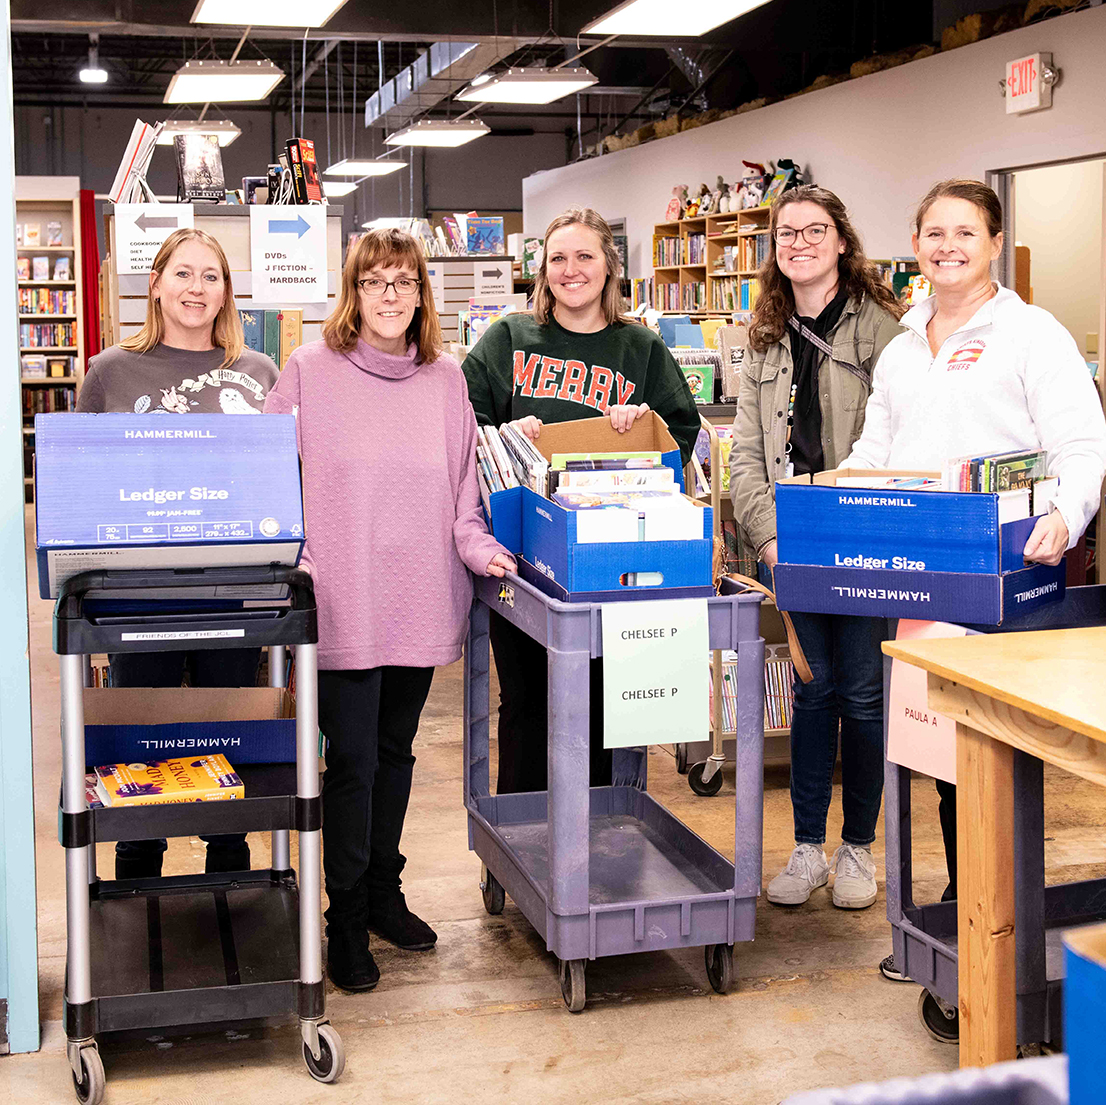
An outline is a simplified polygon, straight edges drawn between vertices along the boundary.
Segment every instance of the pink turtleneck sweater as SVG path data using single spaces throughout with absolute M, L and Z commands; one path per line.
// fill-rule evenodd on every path
M 483 575 L 495 554 L 508 552 L 487 531 L 481 508 L 475 462 L 476 422 L 459 365 L 447 354 L 428 364 L 416 364 L 414 344 L 403 357 L 385 354 L 361 341 L 348 353 L 335 353 L 322 340 L 296 348 L 265 404 L 265 412 L 296 414 L 302 469 L 307 541 L 305 560 L 314 578 L 319 617 L 319 669 L 364 669 L 388 665 L 426 667 L 448 664 L 460 657 L 472 595 L 470 571 Z

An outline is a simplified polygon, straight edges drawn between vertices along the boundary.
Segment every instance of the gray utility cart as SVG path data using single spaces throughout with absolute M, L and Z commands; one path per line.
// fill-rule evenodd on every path
M 585 1005 L 584 967 L 599 956 L 704 946 L 708 978 L 715 991 L 725 994 L 733 984 L 733 944 L 753 939 L 756 903 L 762 884 L 764 645 L 758 631 L 760 596 L 724 579 L 723 594 L 707 599 L 710 649 L 735 649 L 739 659 L 735 861 L 731 863 L 646 793 L 646 748 L 615 749 L 612 786 L 589 788 L 589 660 L 601 655 L 602 604 L 558 602 L 512 574 L 504 580 L 478 579 L 465 656 L 464 746 L 465 790 L 470 845 L 484 864 L 482 891 L 488 913 L 500 913 L 508 893 L 559 960 L 562 993 L 569 1010 L 579 1013 Z M 548 649 L 549 698 L 548 791 L 491 796 L 489 784 L 489 607 L 496 611 Z
M 263 567 L 197 570 L 97 571 L 77 575 L 62 585 L 54 613 L 54 649 L 60 656 L 62 767 L 60 835 L 66 854 L 67 950 L 64 1018 L 68 1055 L 78 1102 L 94 1105 L 102 1099 L 106 1080 L 95 1037 L 103 1032 L 246 1021 L 296 1014 L 299 1019 L 304 1060 L 311 1075 L 321 1082 L 336 1082 L 345 1064 L 341 1038 L 325 1018 L 321 944 L 321 871 L 316 672 L 317 616 L 310 576 L 293 568 Z M 99 653 L 169 651 L 203 648 L 269 647 L 271 683 L 283 686 L 285 646 L 294 646 L 297 676 L 296 763 L 235 765 L 246 789 L 243 800 L 88 809 L 83 695 L 90 654 Z M 110 881 L 96 878 L 95 842 L 271 830 L 273 867 L 267 870 Z M 290 860 L 289 829 L 298 830 L 299 886 Z M 235 593 L 254 598 L 249 606 L 215 597 Z
M 1023 1044 L 1063 1041 L 1061 1007 L 1063 968 L 1060 930 L 1106 918 L 1106 877 L 1045 887 L 1043 765 L 1039 758 L 1014 750 L 1014 790 L 1017 1017 L 1017 1042 Z M 918 905 L 914 900 L 912 865 L 910 770 L 885 760 L 886 897 L 896 966 L 923 988 L 918 1009 L 924 1026 L 936 1038 L 952 1042 L 959 1040 L 957 900 Z M 1002 626 L 968 626 L 969 633 L 1025 632 L 1106 625 L 1106 585 L 1069 588 L 1064 598 Z M 884 657 L 884 712 L 885 746 L 889 711 L 891 658 Z M 890 635 L 896 632 L 897 620 L 889 621 Z

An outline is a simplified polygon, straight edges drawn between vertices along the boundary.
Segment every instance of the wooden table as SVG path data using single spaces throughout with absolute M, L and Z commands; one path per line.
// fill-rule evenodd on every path
M 929 707 L 955 721 L 957 734 L 958 980 L 961 1066 L 978 1066 L 1016 1058 L 1016 1026 L 1013 749 L 1018 749 L 1106 787 L 1106 631 L 1105 627 L 884 643 L 884 653 L 927 670 Z

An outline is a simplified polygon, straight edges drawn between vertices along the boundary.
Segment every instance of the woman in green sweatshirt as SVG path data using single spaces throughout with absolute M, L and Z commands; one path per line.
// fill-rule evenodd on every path
M 478 423 L 497 426 L 511 421 L 533 441 L 539 438 L 542 424 L 604 416 L 622 433 L 651 408 L 665 420 L 687 464 L 700 428 L 700 419 L 683 374 L 658 335 L 625 316 L 619 286 L 619 257 L 609 225 L 597 212 L 586 208 L 571 208 L 548 225 L 541 265 L 536 279 L 532 313 L 508 315 L 492 324 L 462 364 Z M 491 642 L 500 684 L 498 793 L 547 790 L 546 763 L 547 709 L 547 667 L 544 647 L 492 611 Z M 592 785 L 610 785 L 610 766 L 602 748 L 601 660 L 591 662 Z

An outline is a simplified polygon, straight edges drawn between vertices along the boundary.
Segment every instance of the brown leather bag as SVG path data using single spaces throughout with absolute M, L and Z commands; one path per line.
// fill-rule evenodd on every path
M 813 677 L 790 616 L 786 611 L 780 610 L 786 633 L 792 663 L 801 681 L 805 683 L 810 683 Z M 755 579 L 741 574 L 731 574 L 726 577 L 742 584 L 762 594 L 775 602 L 775 593 Z

